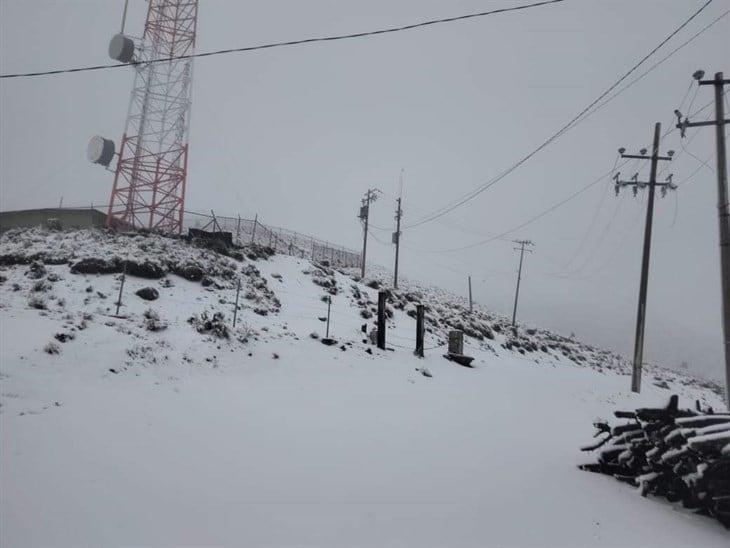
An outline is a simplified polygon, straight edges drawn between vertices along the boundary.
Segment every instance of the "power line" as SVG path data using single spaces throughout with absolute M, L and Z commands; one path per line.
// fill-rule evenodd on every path
M 464 246 L 447 249 L 430 251 L 433 253 L 442 253 L 460 251 L 477 247 L 502 239 L 508 235 L 540 219 L 561 206 L 571 201 L 592 187 L 603 181 L 613 173 L 614 167 L 609 171 L 604 173 L 566 198 L 548 208 L 530 219 L 492 237 Z M 623 167 L 628 161 L 621 164 L 617 167 Z
M 647 54 L 643 57 L 615 82 L 555 133 L 536 148 L 496 176 L 463 196 L 451 204 L 437 210 L 423 218 L 403 227 L 412 228 L 427 223 L 448 213 L 473 199 L 480 194 L 499 182 L 513 172 L 530 159 L 580 122 L 590 110 L 615 89 L 670 40 L 683 29 L 704 10 L 709 6 L 712 0 L 708 0 L 705 3 Z M 611 98 L 615 97 L 621 90 Z
M 441 253 L 460 251 L 488 244 L 494 241 L 503 239 L 508 235 L 537 221 L 562 206 L 568 203 L 602 181 L 607 177 L 611 176 L 614 171 L 625 166 L 631 160 L 627 160 L 622 163 L 613 167 L 610 171 L 604 173 L 562 200 L 556 203 L 529 219 L 507 230 L 489 238 L 462 247 L 439 250 L 421 250 L 422 252 Z M 671 127 L 661 136 L 660 143 L 670 134 L 676 131 L 676 127 Z M 711 101 L 693 113 L 693 117 L 715 102 Z
M 0 79 L 15 78 L 23 78 L 102 70 L 136 65 L 158 63 L 187 59 L 215 56 L 224 54 L 248 52 L 282 47 L 360 38 L 417 29 L 438 24 L 455 22 L 503 13 L 523 10 L 562 2 L 565 0 L 546 0 L 540 2 L 451 17 L 425 21 L 407 25 L 357 33 L 345 34 L 296 40 L 212 51 L 173 57 L 160 58 L 147 61 L 135 61 L 123 64 L 108 64 L 43 71 L 0 75 Z

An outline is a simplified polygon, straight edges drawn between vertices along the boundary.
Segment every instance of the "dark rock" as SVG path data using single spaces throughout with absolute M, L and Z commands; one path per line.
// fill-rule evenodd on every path
M 201 281 L 201 285 L 204 287 L 209 287 L 215 284 L 214 280 L 208 276 L 204 276 L 202 280 Z
M 159 293 L 157 289 L 150 287 L 144 287 L 135 292 L 136 295 L 145 300 L 149 301 L 153 301 L 159 298 Z

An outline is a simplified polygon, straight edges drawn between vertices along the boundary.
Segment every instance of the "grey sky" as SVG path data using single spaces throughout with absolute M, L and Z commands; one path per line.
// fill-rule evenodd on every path
M 362 232 L 355 217 L 361 195 L 371 185 L 389 193 L 371 207 L 376 226 L 391 227 L 400 168 L 405 168 L 404 212 L 406 224 L 488 180 L 561 127 L 701 5 L 700 1 L 658 0 L 570 0 L 558 5 L 379 37 L 202 59 L 195 62 L 187 208 L 252 217 L 359 248 Z M 440 220 L 403 233 L 402 271 L 405 276 L 465 292 L 467 271 L 473 275 L 475 299 L 497 312 L 511 313 L 517 257 L 511 244 L 499 241 L 458 253 L 423 252 L 469 244 L 518 225 L 610 169 L 621 144 L 630 150 L 648 146 L 655 120 L 667 127 L 697 68 L 729 73 L 730 20 L 728 16 L 637 84 L 487 192 Z M 512 236 L 535 240 L 534 253 L 527 257 L 519 314 L 522 321 L 571 333 L 630 355 L 632 349 L 645 202 L 627 193 L 616 199 L 608 181 Z M 96 133 L 118 140 L 123 129 L 132 77 L 131 68 L 0 83 L 0 198 L 2 210 L 56 205 L 62 195 L 68 205 L 106 202 L 112 175 L 85 162 L 87 138 Z M 657 201 L 649 296 L 646 357 L 673 366 L 688 360 L 695 371 L 721 378 L 720 290 L 714 159 L 674 196 Z M 201 1 L 198 30 L 198 51 L 373 29 L 517 4 L 512 1 L 369 0 L 247 1 Z M 0 66 L 2 73 L 108 62 L 106 45 L 119 26 L 122 0 L 0 0 Z M 729 0 L 717 0 L 655 59 L 730 8 Z M 714 152 L 714 131 L 707 127 L 687 147 L 704 161 Z M 685 152 L 670 167 L 681 182 L 700 164 Z M 146 2 L 130 0 L 129 33 L 140 33 Z M 372 259 L 391 267 L 392 247 L 371 240 Z M 710 88 L 699 89 L 693 110 L 713 100 Z M 682 151 L 676 131 L 661 146 Z M 389 243 L 390 233 L 374 231 L 377 237 Z M 579 247 L 597 212 L 594 228 Z

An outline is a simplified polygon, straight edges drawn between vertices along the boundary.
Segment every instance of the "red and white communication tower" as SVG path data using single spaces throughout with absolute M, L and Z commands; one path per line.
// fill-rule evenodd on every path
M 109 44 L 109 56 L 123 63 L 131 63 L 135 72 L 125 130 L 117 154 L 113 141 L 97 136 L 90 141 L 87 153 L 90 161 L 107 167 L 117 155 L 117 163 L 108 211 L 107 225 L 113 228 L 129 229 L 134 228 L 169 233 L 179 233 L 182 229 L 187 172 L 189 119 L 190 115 L 193 59 L 184 57 L 194 53 L 198 7 L 198 0 L 149 0 L 143 37 L 136 39 L 123 33 L 127 8 L 125 4 L 121 33 L 114 36 Z

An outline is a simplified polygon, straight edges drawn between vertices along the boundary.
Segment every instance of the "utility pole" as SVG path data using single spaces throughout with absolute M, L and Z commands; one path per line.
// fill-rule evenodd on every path
M 643 351 L 645 331 L 646 305 L 650 259 L 651 240 L 655 192 L 657 186 L 662 187 L 662 196 L 666 195 L 667 188 L 674 190 L 676 186 L 671 181 L 671 174 L 665 183 L 656 182 L 658 160 L 669 161 L 675 152 L 669 150 L 666 156 L 659 156 L 659 145 L 661 137 L 661 124 L 657 122 L 654 127 L 653 143 L 651 156 L 647 156 L 646 149 L 641 149 L 639 155 L 625 154 L 625 148 L 620 148 L 619 153 L 622 158 L 645 160 L 651 160 L 650 177 L 648 182 L 638 181 L 638 173 L 634 175 L 630 181 L 621 181 L 619 172 L 614 176 L 615 188 L 617 196 L 622 187 L 631 186 L 635 196 L 638 190 L 648 186 L 649 190 L 644 238 L 637 319 L 632 373 L 631 390 L 636 393 L 640 393 L 643 358 Z
M 679 111 L 675 111 L 679 122 L 677 126 L 681 131 L 681 136 L 684 138 L 687 127 L 714 125 L 716 130 L 718 205 L 721 275 L 724 349 L 725 355 L 726 391 L 726 403 L 730 410 L 730 194 L 728 189 L 727 168 L 727 154 L 725 132 L 725 127 L 730 121 L 725 118 L 723 99 L 725 85 L 730 85 L 730 80 L 724 79 L 722 72 L 717 72 L 713 80 L 703 80 L 704 71 L 698 71 L 693 75 L 700 85 L 713 85 L 715 93 L 715 120 L 704 122 L 690 122 L 686 117 L 682 122 L 682 115 Z
M 514 244 L 515 242 L 521 246 L 518 248 L 513 248 L 520 251 L 520 257 L 516 290 L 514 305 L 513 309 L 512 326 L 516 326 L 516 314 L 519 294 L 523 261 L 525 251 L 532 253 L 532 251 L 528 249 L 526 250 L 526 246 L 533 246 L 534 244 L 529 240 L 515 240 Z
M 359 219 L 364 222 L 363 247 L 361 262 L 361 278 L 365 278 L 366 260 L 366 252 L 368 235 L 369 211 L 370 204 L 376 200 L 378 191 L 380 190 L 372 188 L 373 189 L 368 189 L 365 195 L 361 200 L 362 204 L 360 210 Z
M 471 277 L 469 274 L 468 279 L 469 300 L 469 308 L 470 312 L 473 312 L 473 308 L 472 289 Z
M 397 199 L 397 207 L 395 219 L 396 219 L 396 232 L 394 232 L 392 236 L 392 240 L 395 245 L 395 257 L 394 280 L 394 288 L 397 289 L 398 287 L 398 279 L 399 257 L 399 247 L 401 232 L 400 227 L 402 215 L 401 202 L 403 198 L 399 197 Z

